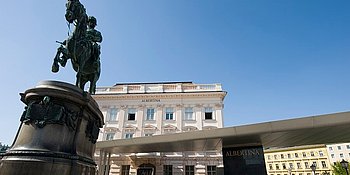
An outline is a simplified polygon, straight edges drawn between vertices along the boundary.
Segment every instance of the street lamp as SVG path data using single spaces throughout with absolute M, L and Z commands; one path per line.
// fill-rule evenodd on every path
M 347 175 L 349 175 L 348 170 L 348 162 L 343 159 L 342 160 L 340 163 L 342 167 L 346 170 Z
M 313 172 L 313 175 L 315 175 L 316 165 L 314 164 L 313 163 L 310 167 Z
M 292 167 L 289 167 L 288 170 L 289 175 L 291 175 L 292 169 Z

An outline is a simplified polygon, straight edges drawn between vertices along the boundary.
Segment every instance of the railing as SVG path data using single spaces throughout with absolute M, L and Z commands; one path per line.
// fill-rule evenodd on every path
M 119 85 L 111 87 L 97 87 L 96 90 L 96 94 L 110 94 L 114 93 L 118 94 L 137 93 L 145 93 L 166 92 L 193 92 L 214 91 L 222 91 L 222 89 L 221 84 L 193 84 L 185 83 L 187 84 L 179 83 L 176 83 L 172 84 L 147 84 Z

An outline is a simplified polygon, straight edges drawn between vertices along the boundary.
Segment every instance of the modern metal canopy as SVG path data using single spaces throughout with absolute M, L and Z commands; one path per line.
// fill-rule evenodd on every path
M 161 152 L 203 151 L 216 150 L 220 150 L 224 147 L 233 147 L 249 145 L 261 145 L 264 147 L 282 147 L 317 144 L 328 144 L 335 143 L 350 142 L 350 112 L 337 113 L 292 119 L 276 121 L 247 125 L 208 130 L 204 130 L 180 133 L 164 135 L 159 135 L 148 137 L 140 137 L 129 139 L 122 139 L 107 141 L 101 141 L 96 144 L 96 149 L 109 153 L 138 153 Z

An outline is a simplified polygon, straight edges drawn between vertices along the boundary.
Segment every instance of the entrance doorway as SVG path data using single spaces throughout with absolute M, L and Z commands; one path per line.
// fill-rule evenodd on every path
M 137 175 L 153 175 L 155 174 L 155 170 L 156 170 L 154 165 L 150 164 L 142 164 L 138 167 L 137 171 Z

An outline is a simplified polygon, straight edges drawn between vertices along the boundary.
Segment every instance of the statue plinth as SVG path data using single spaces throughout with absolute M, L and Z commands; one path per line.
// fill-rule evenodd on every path
M 87 93 L 75 86 L 66 83 L 54 81 L 45 81 L 38 84 L 35 88 L 29 89 L 21 94 L 21 101 L 27 105 L 21 117 L 21 123 L 13 145 L 9 151 L 7 151 L 0 163 L 0 175 L 7 175 L 20 174 L 33 175 L 43 174 L 58 175 L 94 175 L 96 170 L 96 165 L 93 160 L 95 145 L 99 133 L 99 129 L 103 124 L 103 116 L 94 99 Z

